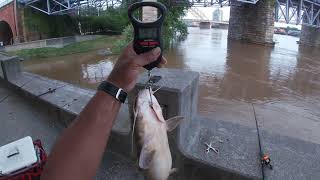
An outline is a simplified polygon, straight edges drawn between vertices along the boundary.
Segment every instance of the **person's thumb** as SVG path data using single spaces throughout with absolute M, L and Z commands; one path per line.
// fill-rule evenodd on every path
M 136 57 L 136 63 L 141 66 L 144 66 L 148 64 L 154 62 L 152 61 L 158 60 L 156 59 L 160 56 L 161 50 L 158 46 L 157 48 L 155 48 L 148 52 L 141 54 Z

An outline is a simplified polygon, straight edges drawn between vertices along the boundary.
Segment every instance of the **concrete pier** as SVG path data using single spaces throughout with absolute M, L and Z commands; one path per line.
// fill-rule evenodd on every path
M 228 38 L 233 39 L 246 41 L 259 44 L 269 45 L 273 45 L 274 23 L 274 12 L 273 1 L 269 0 L 259 0 L 256 4 L 252 4 L 242 3 L 236 0 L 231 0 L 231 5 L 230 14 Z
M 302 24 L 301 34 L 299 43 L 305 45 L 317 47 L 320 47 L 320 27 L 317 27 L 319 28 L 303 25 Z
M 211 27 L 211 22 L 207 22 L 203 21 L 205 22 L 200 22 L 199 24 L 199 28 L 202 29 L 210 29 Z

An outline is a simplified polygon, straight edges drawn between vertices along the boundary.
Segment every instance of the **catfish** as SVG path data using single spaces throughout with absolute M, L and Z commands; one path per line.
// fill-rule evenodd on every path
M 167 180 L 170 174 L 176 171 L 175 167 L 172 170 L 172 158 L 169 146 L 168 140 L 167 131 L 171 131 L 175 129 L 183 119 L 183 117 L 179 116 L 174 117 L 167 120 L 164 119 L 161 107 L 156 98 L 153 91 L 151 89 L 144 89 L 139 92 L 135 102 L 134 113 L 133 131 L 132 132 L 135 137 L 138 153 L 138 161 L 139 167 L 143 170 L 145 175 L 148 180 Z

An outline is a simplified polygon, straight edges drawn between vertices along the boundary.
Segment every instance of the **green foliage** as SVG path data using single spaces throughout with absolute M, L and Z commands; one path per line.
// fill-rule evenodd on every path
M 50 57 L 61 56 L 70 54 L 86 52 L 91 51 L 97 49 L 105 48 L 113 46 L 113 42 L 117 39 L 119 39 L 119 36 L 103 36 L 103 37 L 93 40 L 86 41 L 75 43 L 65 46 L 62 48 L 57 48 L 49 47 L 45 48 L 27 49 L 10 52 L 11 55 L 16 55 L 20 57 L 27 58 L 45 58 Z
M 49 38 L 68 36 L 76 34 L 77 30 L 77 24 L 75 20 L 71 17 L 67 15 L 63 15 L 51 16 L 45 14 L 39 11 L 34 10 L 30 8 L 25 8 L 24 11 L 24 15 L 25 19 L 24 21 L 28 32 L 37 32 Z
M 167 8 L 167 15 L 165 19 L 162 31 L 164 46 L 164 48 L 168 48 L 172 42 L 172 41 L 177 40 L 182 40 L 186 38 L 188 34 L 187 25 L 182 21 L 182 17 L 184 16 L 187 9 L 187 7 L 182 7 L 170 6 L 170 0 L 161 0 L 161 1 Z M 133 40 L 133 29 L 131 25 L 128 25 L 124 30 L 122 34 L 125 38 L 120 40 L 116 42 L 117 51 L 121 51 L 124 46 L 128 43 Z
M 83 32 L 109 32 L 107 31 L 117 32 L 120 34 L 124 28 L 128 25 L 129 21 L 126 13 L 126 9 L 122 8 L 123 7 L 120 7 L 116 8 L 108 8 L 107 10 L 100 12 L 100 16 L 94 15 L 86 16 L 82 16 L 77 19 L 81 22 L 81 27 Z
M 183 22 L 181 18 L 184 16 L 187 9 L 187 7 L 182 7 L 170 6 L 170 1 L 168 0 L 161 0 L 161 2 L 165 4 L 167 8 L 167 16 L 164 22 L 164 26 L 163 30 L 164 40 L 167 47 L 173 39 L 177 39 L 180 40 L 185 39 L 188 34 L 187 27 L 187 25 Z
M 120 53 L 127 44 L 132 41 L 134 37 L 133 36 L 133 29 L 132 25 L 128 25 L 124 30 L 122 33 L 122 36 L 125 38 L 120 39 L 115 42 L 115 47 L 111 50 L 115 53 Z

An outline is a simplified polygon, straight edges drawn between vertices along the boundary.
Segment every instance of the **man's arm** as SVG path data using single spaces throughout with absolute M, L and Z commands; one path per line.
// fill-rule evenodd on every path
M 112 127 L 120 108 L 121 103 L 110 95 L 99 90 L 75 120 L 70 127 L 66 129 L 54 146 L 52 152 L 49 157 L 48 161 L 41 178 L 43 180 L 74 180 L 87 180 L 92 179 L 95 175 L 103 155 Z M 142 66 L 154 61 L 160 56 L 160 49 L 154 49 L 154 50 L 144 54 L 138 55 L 133 51 L 132 45 L 129 45 L 119 58 L 113 70 L 108 78 L 108 81 L 128 92 L 133 89 Z

